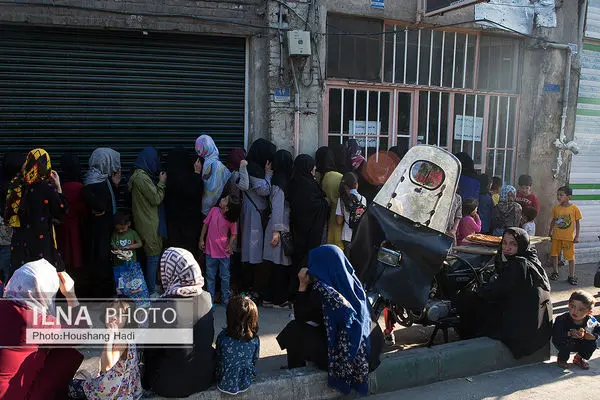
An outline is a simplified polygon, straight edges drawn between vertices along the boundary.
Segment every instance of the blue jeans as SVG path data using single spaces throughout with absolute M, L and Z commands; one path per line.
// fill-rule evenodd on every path
M 156 255 L 147 257 L 145 277 L 149 293 L 152 294 L 156 292 L 156 277 L 159 263 L 160 259 L 160 254 Z
M 206 257 L 206 264 L 207 286 L 211 296 L 214 300 L 215 292 L 215 280 L 218 272 L 221 279 L 221 285 L 222 303 L 227 305 L 229 301 L 230 289 L 230 258 L 213 258 L 207 254 Z
M 11 249 L 10 245 L 6 246 L 0 246 L 0 279 L 6 286 L 9 276 L 10 272 L 11 258 Z

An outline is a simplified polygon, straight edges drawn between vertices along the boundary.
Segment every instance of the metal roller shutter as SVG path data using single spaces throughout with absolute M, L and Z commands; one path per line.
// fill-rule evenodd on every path
M 245 75 L 245 38 L 236 38 L 156 33 L 124 32 L 8 26 L 1 26 L 0 31 L 0 147 L 3 152 L 10 150 L 27 151 L 36 147 L 44 147 L 55 160 L 64 150 L 80 153 L 83 168 L 92 150 L 98 147 L 111 147 L 121 152 L 124 172 L 128 170 L 139 150 L 146 146 L 154 146 L 163 152 L 180 145 L 193 151 L 194 140 L 201 133 L 211 134 L 224 156 L 233 147 L 243 147 L 244 139 Z

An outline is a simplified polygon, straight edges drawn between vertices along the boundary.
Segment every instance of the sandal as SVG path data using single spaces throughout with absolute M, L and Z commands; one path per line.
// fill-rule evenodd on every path
M 550 279 L 550 280 L 554 281 L 558 280 L 559 276 L 558 272 L 552 272 L 549 277 Z
M 576 286 L 578 285 L 578 281 L 577 277 L 573 276 L 574 277 L 569 277 L 567 280 L 571 285 Z
M 589 363 L 585 360 L 578 354 L 576 354 L 573 360 L 573 364 L 578 366 L 579 367 L 584 370 L 588 370 L 590 367 Z

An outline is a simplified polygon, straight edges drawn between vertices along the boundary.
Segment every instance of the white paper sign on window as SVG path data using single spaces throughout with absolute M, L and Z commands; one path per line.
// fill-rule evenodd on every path
M 365 140 L 366 142 L 366 147 L 376 147 L 378 138 L 377 137 L 371 138 L 367 138 L 363 136 L 368 135 L 379 136 L 381 127 L 381 122 L 373 121 L 368 121 L 368 128 L 366 121 L 357 121 L 349 120 L 349 129 L 348 133 L 351 135 L 356 135 L 356 139 L 360 147 L 365 147 Z
M 482 140 L 483 126 L 483 118 L 470 116 L 456 115 L 454 127 L 454 139 L 457 140 L 476 141 L 480 142 Z M 464 129 L 462 128 L 464 123 Z

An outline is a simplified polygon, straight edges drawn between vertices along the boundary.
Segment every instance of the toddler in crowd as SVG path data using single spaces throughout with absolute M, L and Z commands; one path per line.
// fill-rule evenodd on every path
M 564 368 L 569 367 L 567 363 L 572 352 L 576 353 L 572 363 L 585 370 L 589 369 L 589 365 L 588 361 L 591 357 L 597 346 L 597 342 L 600 337 L 600 323 L 591 315 L 595 302 L 595 298 L 589 293 L 581 290 L 577 290 L 571 294 L 568 304 L 569 311 L 557 317 L 554 323 L 552 342 L 558 351 L 557 363 L 559 367 Z
M 531 207 L 524 207 L 522 210 L 522 216 L 521 223 L 522 223 L 521 227 L 528 233 L 530 237 L 535 236 L 536 226 L 535 221 L 534 221 L 538 214 L 538 212 L 535 208 Z
M 123 264 L 123 259 L 119 257 L 119 253 L 125 251 L 133 251 L 130 260 L 128 261 L 137 262 L 136 250 L 142 247 L 143 245 L 142 241 L 136 231 L 130 228 L 131 224 L 131 218 L 129 214 L 122 212 L 117 212 L 114 217 L 114 231 L 111 237 L 111 248 L 113 251 L 113 265 L 115 266 Z
M 339 187 L 339 197 L 336 210 L 337 223 L 342 226 L 342 230 L 341 234 L 344 247 L 344 253 L 348 256 L 350 248 L 350 244 L 353 236 L 353 232 L 366 208 L 366 200 L 358 191 L 358 178 L 356 174 L 352 172 L 348 172 L 343 177 Z
M 481 220 L 478 214 L 478 201 L 474 199 L 464 199 L 462 206 L 462 213 L 463 217 L 460 221 L 457 232 L 457 237 L 456 237 L 458 245 L 461 245 L 464 239 L 468 236 L 472 234 L 481 232 L 481 227 L 482 225 Z
M 227 327 L 221 331 L 216 340 L 217 376 L 217 388 L 222 392 L 233 395 L 246 391 L 254 381 L 256 374 L 256 364 L 259 358 L 260 342 L 258 335 L 258 310 L 256 305 L 249 297 L 235 296 L 230 300 L 226 311 Z
M 500 193 L 502 186 L 502 182 L 501 178 L 497 177 L 493 177 L 492 180 L 490 188 L 490 193 L 492 197 L 493 203 L 494 207 L 495 206 L 499 203 L 500 199 Z
M 492 227 L 493 235 L 498 236 L 502 236 L 506 228 L 515 227 L 519 227 L 521 223 L 522 209 L 521 205 L 516 202 L 516 190 L 513 186 L 507 185 L 502 188 L 500 196 L 500 202 L 494 207 L 492 215 Z
M 227 305 L 229 301 L 230 289 L 230 260 L 237 235 L 237 222 L 240 216 L 241 206 L 239 200 L 229 195 L 220 199 L 218 205 L 211 208 L 204 222 L 200 239 L 200 249 L 204 251 L 206 255 L 206 264 L 207 286 L 213 300 L 215 296 L 215 282 L 218 271 L 221 281 L 221 293 L 223 305 Z
M 578 281 L 575 275 L 575 260 L 574 243 L 579 243 L 581 212 L 578 207 L 570 202 L 572 195 L 572 189 L 566 185 L 557 190 L 557 199 L 559 204 L 552 209 L 552 220 L 548 236 L 552 237 L 552 244 L 551 253 L 553 265 L 553 271 L 550 276 L 551 281 L 559 279 L 558 266 L 558 256 L 562 250 L 563 257 L 569 262 L 569 273 L 568 282 L 572 285 L 577 285 Z
M 532 192 L 533 178 L 529 175 L 521 175 L 518 180 L 518 189 L 516 199 L 523 209 L 527 207 L 532 207 L 539 213 L 539 204 L 537 196 Z

